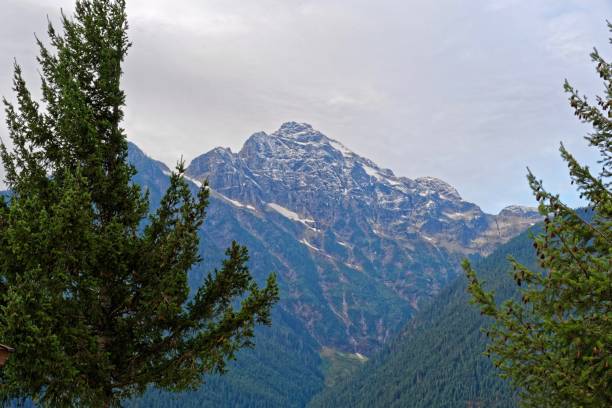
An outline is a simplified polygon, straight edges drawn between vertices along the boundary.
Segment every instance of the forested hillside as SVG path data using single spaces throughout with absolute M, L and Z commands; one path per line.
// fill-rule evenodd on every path
M 497 376 L 496 370 L 488 359 L 482 355 L 487 339 L 480 329 L 488 323 L 479 313 L 478 309 L 469 303 L 466 291 L 466 279 L 462 276 L 456 282 L 445 289 L 430 303 L 422 309 L 395 340 L 379 354 L 370 360 L 354 377 L 331 388 L 314 398 L 310 405 L 316 407 L 462 407 L 470 406 L 487 407 L 512 407 L 516 405 L 516 400 L 508 384 Z M 507 258 L 509 253 L 521 262 L 535 267 L 534 251 L 529 236 L 530 232 L 525 232 L 499 248 L 487 257 L 475 262 L 475 267 L 501 300 L 513 296 L 516 286 L 508 273 L 509 265 Z
M 317 345 L 304 333 L 300 333 L 298 327 L 292 327 L 291 318 L 278 309 L 274 316 L 275 330 L 263 329 L 257 331 L 255 349 L 242 351 L 238 354 L 237 359 L 230 367 L 226 375 L 207 377 L 204 385 L 197 390 L 175 394 L 163 391 L 151 390 L 143 397 L 129 403 L 125 407 L 137 408 L 185 408 L 208 407 L 304 407 L 308 402 L 323 386 L 323 377 L 320 371 L 321 361 L 316 349 Z

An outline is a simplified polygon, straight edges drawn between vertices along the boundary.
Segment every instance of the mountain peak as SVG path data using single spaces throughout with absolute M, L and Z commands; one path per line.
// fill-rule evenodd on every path
M 498 242 L 503 242 L 538 219 L 533 212 L 518 208 L 510 207 L 498 215 L 485 214 L 477 205 L 463 200 L 456 189 L 444 181 L 434 177 L 422 177 L 414 180 L 395 176 L 391 170 L 382 168 L 370 160 L 354 153 L 338 141 L 330 138 L 306 123 L 286 122 L 276 131 L 270 134 L 263 132 L 253 134 L 238 153 L 220 149 L 213 154 L 208 153 L 194 160 L 187 170 L 189 176 L 200 181 L 208 178 L 212 188 L 232 200 L 257 208 L 268 209 L 270 203 L 286 209 L 285 214 L 299 214 L 289 219 L 315 219 L 317 231 L 331 230 L 339 233 L 340 241 L 350 239 L 343 234 L 347 225 L 355 222 L 368 240 L 383 237 L 405 238 L 405 233 L 416 234 L 409 239 L 423 240 L 443 246 L 453 252 L 471 253 L 475 252 L 488 253 Z M 318 240 L 322 237 L 309 237 Z
M 290 121 L 282 124 L 278 131 L 274 133 L 293 134 L 300 133 L 302 132 L 313 131 L 312 125 L 305 123 L 299 123 L 294 121 Z
M 428 176 L 415 179 L 416 182 L 424 186 L 426 186 L 437 192 L 458 200 L 461 200 L 461 196 L 456 189 L 446 182 L 440 179 L 433 177 Z
M 368 353 L 387 341 L 399 319 L 417 308 L 420 300 L 429 296 L 460 272 L 454 260 L 474 253 L 488 254 L 497 246 L 541 219 L 528 213 L 525 217 L 520 208 L 510 207 L 499 215 L 486 214 L 477 205 L 462 200 L 456 190 L 446 182 L 432 177 L 424 177 L 415 180 L 399 177 L 306 124 L 288 121 L 272 134 L 262 132 L 253 134 L 238 153 L 219 147 L 194 159 L 187 169 L 186 179 L 201 182 L 208 179 L 212 195 L 208 223 L 214 227 L 205 241 L 215 246 L 238 238 L 254 250 L 254 263 L 261 273 L 276 269 L 281 280 L 293 297 L 284 303 L 285 311 L 304 324 L 305 329 L 319 344 L 353 352 Z M 155 162 L 131 145 L 131 159 L 138 168 L 137 183 L 147 186 L 158 201 L 169 184 L 166 167 Z M 380 296 L 386 300 L 371 307 L 371 296 Z M 387 299 L 394 303 L 391 310 Z
M 330 141 L 324 134 L 314 128 L 310 125 L 306 123 L 290 122 L 286 122 L 275 132 L 270 135 L 271 137 L 289 140 L 293 142 L 304 143 L 308 144 L 313 143 L 317 144 L 322 143 L 324 144 Z
M 538 217 L 539 213 L 537 208 L 533 207 L 518 205 L 511 205 L 504 208 L 500 211 L 499 216 L 523 216 Z
M 155 160 L 151 158 L 138 147 L 134 142 L 128 141 L 128 161 L 133 165 L 141 169 L 153 166 L 153 167 L 157 166 L 163 171 L 170 172 L 169 168 L 163 163 L 159 161 Z

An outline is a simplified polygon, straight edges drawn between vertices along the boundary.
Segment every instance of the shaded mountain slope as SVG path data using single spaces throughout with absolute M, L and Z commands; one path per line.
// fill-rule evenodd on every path
M 323 387 L 323 378 L 320 369 L 321 362 L 318 351 L 320 345 L 309 335 L 302 322 L 280 307 L 273 309 L 273 328 L 264 327 L 256 329 L 255 348 L 251 350 L 243 350 L 238 353 L 237 361 L 230 364 L 230 371 L 224 376 L 212 376 L 207 378 L 207 383 L 196 391 L 175 394 L 151 389 L 144 397 L 126 403 L 127 407 L 198 407 L 202 406 L 251 407 L 301 407 Z M 200 252 L 204 261 L 190 273 L 189 282 L 192 289 L 200 285 L 206 273 L 220 265 L 224 252 L 233 238 L 249 248 L 251 259 L 250 264 L 253 275 L 261 283 L 270 272 L 284 266 L 275 257 L 270 255 L 259 239 L 246 231 L 240 224 L 263 222 L 257 217 L 248 221 L 252 214 L 242 212 L 213 192 L 205 225 L 201 233 Z M 129 158 L 139 172 L 133 180 L 148 190 L 153 209 L 169 185 L 168 176 L 170 171 L 165 165 L 146 156 L 137 146 L 129 144 Z M 282 231 L 275 230 L 273 225 L 262 224 L 255 229 L 262 234 L 282 240 L 286 239 Z M 286 285 L 280 280 L 282 294 L 286 291 Z M 307 252 L 298 244 L 294 244 L 297 250 Z M 195 190 L 197 185 L 190 181 L 191 186 Z
M 480 331 L 487 323 L 475 306 L 469 304 L 465 277 L 460 277 L 453 284 L 446 288 L 408 323 L 401 334 L 365 365 L 362 370 L 346 381 L 323 392 L 312 400 L 310 407 L 462 407 L 470 406 L 491 407 L 514 407 L 516 403 L 513 393 L 507 383 L 498 377 L 492 363 L 481 354 L 485 350 L 486 336 Z M 508 253 L 525 264 L 535 267 L 535 255 L 529 233 L 525 232 L 496 250 L 489 256 L 475 263 L 476 270 L 502 300 L 516 294 L 516 287 L 509 273 Z

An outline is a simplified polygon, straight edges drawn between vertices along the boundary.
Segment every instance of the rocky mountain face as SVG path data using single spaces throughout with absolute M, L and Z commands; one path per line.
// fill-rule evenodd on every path
M 486 214 L 477 205 L 464 201 L 455 189 L 441 180 L 429 177 L 413 179 L 396 176 L 391 170 L 383 169 L 306 124 L 289 122 L 272 134 L 256 133 L 249 138 L 238 153 L 219 147 L 194 159 L 187 169 L 188 179 L 197 184 L 209 179 L 213 197 L 202 235 L 202 250 L 208 266 L 219 260 L 214 254 L 220 254 L 233 238 L 248 246 L 252 255 L 252 272 L 261 278 L 273 270 L 278 274 L 282 293 L 279 308 L 296 322 L 318 345 L 368 355 L 382 346 L 418 308 L 421 300 L 432 296 L 458 274 L 460 258 L 470 255 L 484 255 L 541 219 L 534 209 L 512 206 L 495 215 Z M 161 163 L 152 161 L 145 164 L 136 147 L 132 146 L 130 157 L 138 160 L 139 180 L 160 194 L 165 183 L 158 178 L 169 171 Z
M 455 252 L 488 254 L 497 245 L 507 240 L 540 218 L 535 209 L 517 206 L 507 207 L 497 215 L 485 214 L 477 205 L 464 201 L 453 187 L 441 180 L 431 177 L 412 179 L 395 176 L 391 170 L 381 168 L 371 161 L 355 154 L 339 142 L 327 137 L 307 124 L 290 122 L 282 125 L 279 130 L 269 135 L 263 132 L 252 135 L 237 154 L 227 149 L 217 148 L 195 159 L 188 168 L 188 176 L 201 181 L 208 178 L 213 189 L 222 195 L 241 204 L 251 206 L 250 210 L 264 212 L 271 209 L 304 225 L 307 235 L 314 240 L 323 233 L 331 231 L 340 239 L 349 239 L 353 231 L 345 226 L 354 220 L 366 234 L 405 240 L 425 240 Z
M 481 330 L 490 325 L 490 318 L 480 315 L 479 308 L 468 305 L 471 297 L 467 291 L 467 279 L 460 277 L 447 286 L 428 304 L 418 311 L 398 336 L 388 343 L 353 376 L 324 390 L 310 401 L 308 408 L 333 408 L 340 407 L 363 408 L 390 408 L 405 407 L 418 408 L 441 407 L 481 407 L 512 408 L 520 406 L 510 382 L 499 377 L 499 372 L 491 360 L 482 354 L 490 340 Z M 493 290 L 500 299 L 520 299 L 520 294 L 511 272 L 511 265 L 507 259 L 509 253 L 522 264 L 533 270 L 537 270 L 538 259 L 528 232 L 524 232 L 498 248 L 486 257 L 478 260 L 472 264 L 481 279 L 487 283 L 487 290 Z M 541 233 L 542 222 L 533 229 L 537 233 Z

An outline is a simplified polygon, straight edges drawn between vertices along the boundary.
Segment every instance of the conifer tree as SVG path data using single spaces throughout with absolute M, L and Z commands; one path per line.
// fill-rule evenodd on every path
M 31 396 L 39 405 L 57 407 L 73 406 L 96 407 L 120 406 L 120 400 L 143 393 L 150 385 L 176 391 L 200 385 L 203 374 L 224 371 L 226 362 L 240 348 L 251 345 L 255 324 L 270 324 L 270 309 L 279 297 L 274 275 L 270 276 L 265 287 L 259 287 L 249 273 L 247 249 L 233 242 L 220 269 L 208 275 L 193 297 L 187 284 L 187 273 L 199 261 L 197 233 L 203 222 L 209 194 L 205 184 L 194 197 L 184 178 L 184 167 L 180 162 L 158 210 L 149 216 L 148 197 L 130 181 L 136 170 L 127 163 L 127 139 L 121 126 L 125 96 L 121 88 L 122 64 L 128 50 L 125 0 L 77 0 L 74 17 L 62 16 L 60 33 L 49 23 L 50 46 L 38 40 L 42 101 L 36 102 L 26 84 L 20 66 L 15 64 L 14 78 L 15 104 L 4 100 L 12 147 L 2 143 L 1 155 L 11 196 L 0 203 L 0 341 L 17 349 L 0 373 L 0 395 L 4 400 Z
M 487 330 L 490 341 L 486 352 L 500 369 L 502 377 L 509 378 L 519 391 L 522 405 L 536 407 L 597 407 L 612 406 L 612 195 L 610 189 L 612 182 L 612 66 L 595 49 L 591 55 L 597 71 L 604 83 L 604 94 L 591 103 L 566 81 L 565 89 L 569 94 L 570 104 L 578 118 L 593 127 L 594 131 L 585 138 L 591 146 L 599 150 L 601 169 L 594 175 L 588 166 L 580 164 L 564 146 L 560 147 L 561 156 L 567 164 L 572 182 L 588 204 L 585 209 L 575 210 L 564 204 L 558 195 L 550 194 L 529 170 L 528 181 L 539 204 L 539 211 L 545 217 L 543 231 L 532 240 L 542 270 L 531 270 L 511 258 L 514 279 L 520 288 L 520 299 L 510 299 L 499 305 L 492 293 L 484 290 L 469 262 L 464 261 L 464 266 L 469 282 L 469 292 L 484 314 L 493 317 L 493 326 Z

